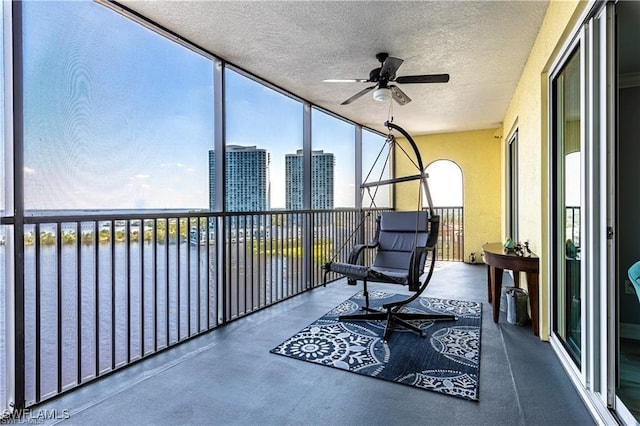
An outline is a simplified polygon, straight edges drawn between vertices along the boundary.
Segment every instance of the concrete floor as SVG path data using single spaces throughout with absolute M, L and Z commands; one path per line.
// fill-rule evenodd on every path
M 426 424 L 449 425 L 584 425 L 595 424 L 549 345 L 535 337 L 529 327 L 512 326 L 503 320 L 495 325 L 491 319 L 491 306 L 486 301 L 486 270 L 484 266 L 458 263 L 446 263 L 437 269 L 424 295 L 483 302 L 479 402 L 468 401 L 272 354 L 268 351 L 362 288 L 340 281 L 317 289 L 242 319 L 34 408 L 70 414 L 69 419 L 44 422 L 72 424 L 127 424 L 300 425 L 409 425 Z M 403 287 L 372 284 L 371 288 L 401 293 Z M 512 281 L 505 275 L 505 286 Z

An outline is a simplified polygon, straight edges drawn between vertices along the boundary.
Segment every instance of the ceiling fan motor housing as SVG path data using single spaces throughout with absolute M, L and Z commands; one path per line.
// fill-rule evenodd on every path
M 380 80 L 380 74 L 381 68 L 376 68 L 372 70 L 371 69 L 369 76 L 369 81 L 372 82 L 376 82 Z
M 384 52 L 383 52 L 376 54 L 376 58 L 380 63 L 384 63 L 384 62 L 388 57 L 389 56 L 388 53 Z

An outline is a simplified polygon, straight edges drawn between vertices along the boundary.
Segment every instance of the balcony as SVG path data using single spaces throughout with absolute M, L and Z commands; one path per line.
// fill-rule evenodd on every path
M 394 159 L 394 171 L 376 170 L 376 176 L 400 176 L 415 166 L 386 148 L 383 115 L 333 108 L 344 99 L 344 90 L 323 88 L 314 93 L 285 84 L 231 57 L 186 35 L 199 18 L 178 29 L 154 20 L 154 10 L 126 10 L 137 2 L 16 2 L 0 7 L 4 12 L 5 65 L 7 89 L 4 139 L 0 152 L 6 167 L 0 235 L 0 286 L 0 327 L 0 418 L 14 402 L 26 410 L 23 420 L 53 421 L 51 414 L 76 423 L 306 423 L 585 424 L 593 422 L 550 345 L 534 337 L 529 328 L 491 322 L 483 266 L 441 262 L 426 295 L 484 302 L 480 379 L 480 403 L 473 403 L 271 355 L 268 350 L 357 291 L 335 275 L 324 288 L 322 262 L 344 259 L 351 243 L 370 240 L 374 218 L 350 207 L 365 205 L 357 190 L 366 169 L 376 169 L 375 155 Z M 552 172 L 539 154 L 546 151 L 549 98 L 536 88 L 587 2 L 550 2 L 549 13 L 537 12 L 544 27 L 532 26 L 528 67 L 506 79 L 487 67 L 486 54 L 479 55 L 479 63 L 452 71 L 451 89 L 460 82 L 462 108 L 442 109 L 438 104 L 455 106 L 441 95 L 415 96 L 411 107 L 421 104 L 413 129 L 427 164 L 443 157 L 459 166 L 465 178 L 459 185 L 467 216 L 458 208 L 440 210 L 441 236 L 437 250 L 438 260 L 478 260 L 481 244 L 504 237 L 504 149 L 510 128 L 522 135 L 519 195 L 523 235 L 545 251 L 542 221 L 549 217 L 547 181 Z M 270 204 L 264 203 L 268 191 L 252 182 L 247 186 L 253 210 L 346 207 L 341 210 L 238 213 L 228 194 L 241 194 L 234 185 L 247 179 L 245 169 L 272 176 Z M 336 156 L 329 182 L 348 193 L 344 200 L 314 193 L 313 156 L 319 149 Z M 269 154 L 260 164 L 244 169 L 226 158 L 234 143 L 251 144 Z M 286 158 L 300 151 L 306 168 L 290 175 L 303 192 L 304 203 L 287 205 Z M 400 188 L 371 199 L 371 205 L 410 210 L 425 204 Z M 587 401 L 593 377 L 601 360 L 590 360 L 572 382 Z M 304 42 L 299 45 L 312 54 L 308 72 L 291 73 L 319 83 L 325 77 L 314 72 L 333 68 L 316 65 L 319 55 Z M 29 216 L 32 209 L 48 209 L 89 209 L 77 216 Z M 502 111 L 488 121 L 469 120 L 463 112 Z M 482 84 L 480 102 L 470 102 L 468 80 Z M 567 230 L 579 230 L 579 208 L 567 215 Z M 114 208 L 168 209 L 103 214 L 95 211 Z M 523 26 L 513 25 L 514 37 L 499 37 L 509 43 L 522 38 Z M 505 82 L 515 83 L 511 93 L 489 95 Z M 391 14 L 371 13 L 372 17 L 405 15 L 396 3 Z M 292 51 L 269 59 L 287 58 L 302 63 Z M 412 16 L 418 16 L 415 3 L 406 3 Z M 404 69 L 419 65 L 414 54 Z M 611 393 L 612 383 L 601 381 L 601 388 Z M 505 103 L 495 110 L 490 104 L 499 98 Z M 225 173 L 238 166 L 236 180 Z M 553 284 L 540 280 L 548 295 Z M 289 67 L 276 67 L 279 79 Z M 202 14 L 227 18 L 227 12 Z M 395 35 L 397 46 L 410 46 Z M 486 67 L 487 79 L 477 77 Z M 235 36 L 244 47 L 252 44 Z
M 373 240 L 377 210 L 344 209 L 329 211 L 298 211 L 238 213 L 234 214 L 177 212 L 88 214 L 56 216 L 31 215 L 25 218 L 23 266 L 24 309 L 16 309 L 16 319 L 24 321 L 25 337 L 15 354 L 24 364 L 25 404 L 32 406 L 169 348 L 200 334 L 300 294 L 339 277 L 334 274 L 325 275 L 321 267 L 327 261 L 345 261 L 354 243 Z M 462 225 L 462 208 L 437 209 L 442 218 L 442 231 L 437 250 L 438 259 L 460 260 Z M 0 330 L 5 330 L 2 317 Z M 0 385 L 0 395 L 6 394 Z
M 492 322 L 490 306 L 486 302 L 486 270 L 483 266 L 440 261 L 426 295 L 483 302 L 480 378 L 480 402 L 467 401 L 271 354 L 269 350 L 359 290 L 342 280 L 312 290 L 190 340 L 158 355 L 33 408 L 33 412 L 68 413 L 70 422 L 77 424 L 450 424 L 589 424 L 593 421 L 548 343 L 542 342 L 533 335 L 530 328 L 510 325 L 503 321 L 496 325 Z M 376 285 L 376 289 L 403 292 L 399 286 Z
M 88 418 L 139 423 L 205 422 L 214 418 L 221 423 L 259 423 L 308 422 L 328 405 L 333 409 L 321 417 L 331 423 L 396 423 L 401 412 L 401 422 L 413 423 L 425 418 L 460 423 L 474 420 L 537 423 L 553 419 L 586 420 L 590 417 L 548 345 L 534 336 L 529 328 L 492 323 L 489 304 L 484 303 L 480 378 L 480 403 L 461 402 L 451 398 L 272 355 L 269 350 L 359 290 L 334 275 L 323 288 L 321 264 L 331 258 L 344 260 L 353 242 L 371 240 L 377 211 L 341 210 L 226 214 L 201 213 L 123 214 L 68 216 L 30 216 L 25 219 L 25 311 L 25 348 L 17 354 L 24 356 L 27 413 L 68 413 L 81 424 Z M 437 250 L 438 266 L 427 296 L 486 302 L 486 270 L 482 266 L 464 264 L 450 254 L 461 253 L 462 208 L 436 209 L 443 221 Z M 379 286 L 391 292 L 404 292 L 400 286 Z M 539 411 L 541 407 L 559 407 L 553 411 Z

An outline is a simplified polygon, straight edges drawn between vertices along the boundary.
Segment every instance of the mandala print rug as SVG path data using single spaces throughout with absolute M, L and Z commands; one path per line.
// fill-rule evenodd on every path
M 385 321 L 338 321 L 339 316 L 358 312 L 364 304 L 364 296 L 359 292 L 275 348 L 270 352 L 293 358 L 336 368 L 470 400 L 478 401 L 481 322 L 482 303 L 421 297 L 402 308 L 404 312 L 453 313 L 458 317 L 457 321 L 414 322 L 424 331 L 425 338 L 402 327 L 396 326 L 387 343 L 382 340 Z M 375 308 L 389 302 L 403 299 L 408 296 L 381 292 L 370 292 L 370 306 Z

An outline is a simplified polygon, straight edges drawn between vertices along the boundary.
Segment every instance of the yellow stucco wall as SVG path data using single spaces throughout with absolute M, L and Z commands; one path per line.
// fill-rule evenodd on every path
M 532 250 L 540 256 L 540 338 L 548 340 L 549 314 L 549 235 L 548 178 L 550 173 L 548 163 L 548 76 L 551 67 L 567 40 L 587 4 L 586 2 L 564 0 L 560 1 L 550 1 L 546 15 L 503 120 L 502 168 L 505 167 L 505 144 L 512 131 L 517 128 L 519 139 L 519 228 L 520 240 L 529 240 Z M 506 214 L 502 214 L 502 235 L 504 239 L 506 226 Z M 506 212 L 504 198 L 502 204 L 502 212 Z M 502 192 L 504 193 L 505 184 L 503 175 Z
M 464 236 L 464 260 L 468 262 L 471 251 L 476 253 L 476 262 L 482 262 L 480 255 L 482 245 L 488 242 L 500 241 L 501 235 L 501 156 L 501 141 L 496 135 L 496 129 L 472 131 L 432 135 L 412 136 L 420 152 L 425 167 L 437 160 L 451 160 L 461 168 L 463 176 Z M 396 208 L 400 210 L 414 210 L 418 205 L 418 193 L 415 185 L 403 184 L 396 187 Z M 403 153 L 395 153 L 397 176 L 414 175 L 418 172 Z M 403 148 L 409 152 L 407 142 L 402 139 Z
M 551 0 L 544 20 L 503 119 L 503 126 L 499 129 L 419 136 L 413 136 L 421 152 L 425 166 L 438 159 L 449 159 L 458 164 L 463 172 L 465 224 L 465 238 L 464 259 L 468 261 L 470 252 L 479 252 L 482 244 L 489 241 L 503 241 L 506 237 L 506 144 L 515 128 L 519 133 L 519 189 L 519 232 L 521 241 L 528 240 L 533 251 L 540 256 L 540 338 L 548 340 L 550 287 L 549 276 L 549 224 L 548 189 L 550 173 L 548 163 L 548 75 L 554 62 L 567 42 L 585 9 L 589 5 L 588 1 L 564 0 Z M 396 208 L 406 210 L 415 209 L 417 204 L 416 190 L 399 187 L 396 191 Z M 416 173 L 407 161 L 397 156 L 396 163 L 398 175 Z M 520 280 L 526 286 L 525 276 Z

